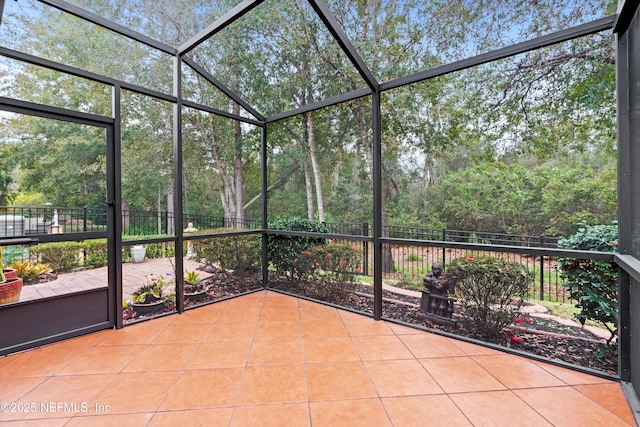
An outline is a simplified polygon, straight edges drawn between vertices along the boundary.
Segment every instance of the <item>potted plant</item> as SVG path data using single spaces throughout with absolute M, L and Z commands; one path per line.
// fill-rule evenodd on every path
M 190 271 L 186 270 L 184 294 L 185 298 L 189 299 L 193 301 L 200 301 L 204 298 L 207 293 L 207 289 L 205 284 L 201 283 L 199 277 L 199 273 L 194 271 Z
M 147 282 L 131 294 L 131 306 L 135 312 L 141 315 L 150 313 L 161 310 L 165 305 L 165 299 L 163 295 L 163 290 L 167 283 L 160 276 L 152 276 L 151 278 L 147 277 Z
M 15 302 L 19 300 L 23 283 L 23 279 L 18 277 L 16 271 L 12 269 L 5 269 L 2 260 L 1 246 L 0 248 L 0 304 L 5 304 Z

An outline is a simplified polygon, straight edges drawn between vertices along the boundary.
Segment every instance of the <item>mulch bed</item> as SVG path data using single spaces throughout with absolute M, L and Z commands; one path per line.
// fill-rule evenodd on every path
M 515 325 L 511 330 L 520 340 L 520 344 L 513 343 L 509 334 L 490 339 L 479 337 L 459 326 L 453 327 L 434 324 L 418 317 L 420 299 L 383 290 L 383 317 L 477 339 L 487 342 L 541 356 L 548 359 L 554 359 L 616 375 L 618 371 L 617 362 L 596 357 L 597 346 L 600 341 L 596 336 L 579 327 L 565 325 L 549 319 L 543 319 L 532 315 L 533 323 L 522 326 Z M 360 285 L 340 301 L 324 299 L 314 291 L 314 286 L 285 280 L 270 281 L 272 286 L 292 293 L 323 300 L 364 312 L 373 313 L 372 286 Z
M 257 276 L 237 275 L 231 275 L 222 271 L 214 272 L 211 277 L 205 279 L 200 282 L 209 288 L 203 299 L 199 301 L 195 301 L 185 298 L 185 308 L 204 304 L 231 296 L 237 295 L 252 290 L 262 288 L 262 278 Z M 161 314 L 175 312 L 176 308 L 175 302 L 169 302 L 161 309 L 148 314 L 142 315 L 138 314 L 131 306 L 123 310 L 123 319 L 125 322 L 135 320 L 139 320 L 154 317 Z

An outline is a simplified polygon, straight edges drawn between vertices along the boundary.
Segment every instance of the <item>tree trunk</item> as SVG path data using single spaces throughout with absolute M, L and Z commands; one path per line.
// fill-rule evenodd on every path
M 305 184 L 307 204 L 308 218 L 310 220 L 315 220 L 315 207 L 313 190 L 313 186 L 311 178 L 312 171 L 310 170 L 307 147 L 309 147 L 308 118 L 306 114 L 301 115 L 302 127 L 302 135 L 301 148 L 303 152 L 303 168 Z
M 311 162 L 315 183 L 316 196 L 318 212 L 318 218 L 320 222 L 325 222 L 325 218 L 322 183 L 322 177 L 319 165 L 317 159 L 314 126 L 314 116 L 312 112 L 308 113 L 309 139 L 309 149 Z

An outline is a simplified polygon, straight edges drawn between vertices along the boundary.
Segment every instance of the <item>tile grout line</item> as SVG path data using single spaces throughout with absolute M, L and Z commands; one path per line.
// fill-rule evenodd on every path
M 251 340 L 251 343 L 248 350 L 244 366 L 242 368 L 242 374 L 240 378 L 238 387 L 233 404 L 231 406 L 231 414 L 229 420 L 228 426 L 231 427 L 236 409 L 238 405 L 239 398 L 242 391 L 244 385 L 244 381 L 246 374 L 248 366 L 250 355 L 252 351 L 255 340 L 257 333 L 260 320 L 264 307 L 266 300 L 268 291 L 263 291 L 260 308 Z M 228 307 L 224 310 L 228 309 Z

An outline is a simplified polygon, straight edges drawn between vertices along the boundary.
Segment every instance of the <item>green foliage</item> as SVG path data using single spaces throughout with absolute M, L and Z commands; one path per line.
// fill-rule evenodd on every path
M 412 253 L 409 253 L 407 256 L 407 261 L 411 262 L 415 262 L 419 260 L 421 258 L 417 255 L 419 254 Z
M 270 235 L 268 238 L 268 254 L 269 260 L 275 268 L 277 274 L 286 276 L 291 280 L 296 280 L 301 278 L 305 273 L 305 269 L 300 269 L 295 261 L 301 253 L 312 247 L 322 245 L 325 239 L 315 237 L 303 236 L 277 235 Z M 269 222 L 269 228 L 275 230 L 284 230 L 304 232 L 325 233 L 329 232 L 328 228 L 323 224 L 319 222 L 302 219 L 277 219 Z
M 35 263 L 28 259 L 23 261 L 16 261 L 10 264 L 10 267 L 16 270 L 17 276 L 23 279 L 25 283 L 36 281 L 38 277 L 49 274 L 52 270 L 50 269 L 48 264 L 39 263 Z
M 584 325 L 587 320 L 593 320 L 606 328 L 611 334 L 605 345 L 599 348 L 598 357 L 616 358 L 617 346 L 612 341 L 617 334 L 618 314 L 618 269 L 615 263 L 595 260 L 567 258 L 559 258 L 558 264 L 562 271 L 561 276 L 564 281 L 563 286 L 569 289 L 571 298 L 578 302 L 575 307 L 581 310 L 575 317 Z M 585 223 L 581 223 L 577 233 L 558 242 L 559 247 L 569 249 L 589 250 L 607 252 L 617 252 L 618 228 L 616 224 L 590 226 Z
M 195 271 L 184 270 L 186 274 L 184 280 L 186 285 L 187 284 L 193 286 L 198 286 L 198 285 L 200 281 L 199 276 L 201 275 Z
M 195 258 L 214 264 L 218 264 L 223 270 L 232 270 L 239 273 L 251 273 L 259 271 L 261 264 L 261 236 L 257 234 L 253 235 L 227 236 L 200 240 L 195 240 L 191 241 Z M 211 232 L 222 232 L 237 231 L 236 229 L 215 229 Z
M 323 299 L 342 299 L 355 290 L 357 274 L 362 272 L 360 266 L 362 254 L 357 250 L 348 245 L 338 245 L 328 244 L 310 248 L 302 252 L 294 261 L 301 279 L 314 283 L 316 287 L 316 293 Z
M 491 257 L 484 257 L 478 258 L 468 257 L 454 260 L 446 266 L 445 277 L 452 285 L 455 290 L 455 296 L 459 299 L 462 308 L 461 317 L 462 324 L 471 331 L 488 338 L 498 336 L 503 329 L 510 324 L 522 305 L 530 284 L 534 279 L 532 274 L 526 267 L 519 263 Z
M 98 267 L 102 266 L 107 265 L 108 261 L 108 248 L 106 239 L 97 239 L 93 240 L 87 240 L 82 243 L 84 251 L 84 266 L 91 267 Z
M 58 272 L 62 272 L 69 271 L 73 269 L 81 267 L 79 254 L 83 247 L 83 244 L 79 242 L 53 242 L 49 243 L 45 243 L 30 247 L 28 249 L 30 253 L 38 258 L 40 262 L 49 264 L 52 270 Z
M 131 302 L 139 304 L 149 304 L 161 300 L 163 296 L 163 290 L 167 283 L 159 276 L 153 276 L 152 274 L 151 278 L 147 277 L 147 282 L 134 291 L 131 296 Z

